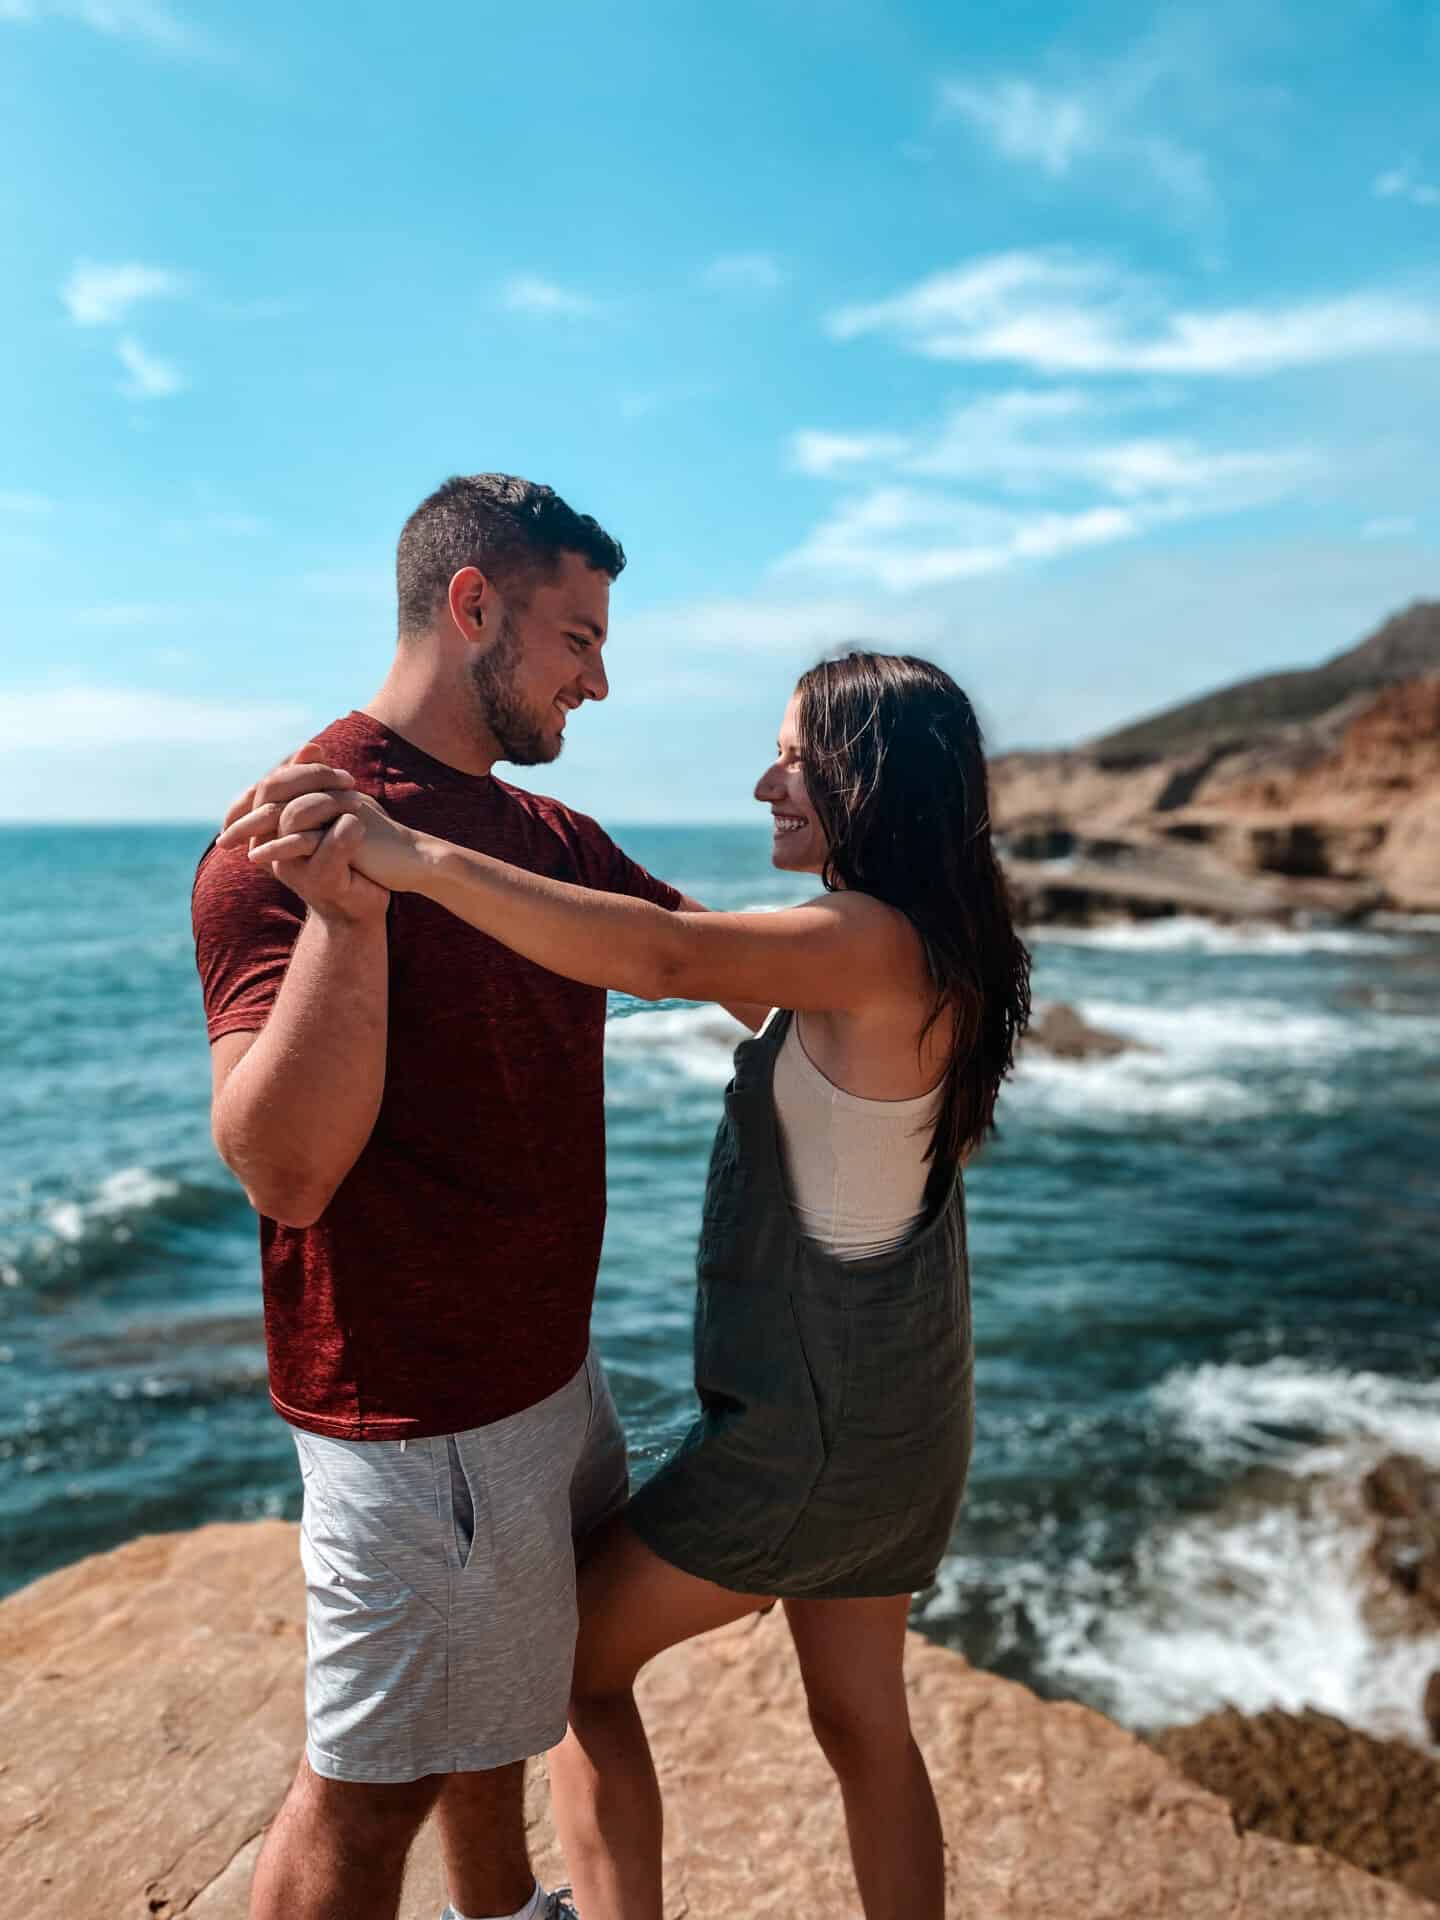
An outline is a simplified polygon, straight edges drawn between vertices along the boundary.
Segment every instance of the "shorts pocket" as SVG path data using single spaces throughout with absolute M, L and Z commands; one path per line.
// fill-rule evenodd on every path
M 454 1551 L 458 1568 L 462 1571 L 468 1570 L 474 1553 L 477 1525 L 477 1505 L 475 1488 L 468 1474 L 454 1435 L 447 1435 L 445 1441 L 447 1472 L 447 1485 Z

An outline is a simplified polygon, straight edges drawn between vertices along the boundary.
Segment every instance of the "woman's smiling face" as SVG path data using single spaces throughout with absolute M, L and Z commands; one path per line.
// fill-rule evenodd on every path
M 757 782 L 754 798 L 771 810 L 773 823 L 772 864 L 786 871 L 821 873 L 829 848 L 807 788 L 798 728 L 799 695 L 792 697 L 786 709 L 778 738 L 776 759 Z

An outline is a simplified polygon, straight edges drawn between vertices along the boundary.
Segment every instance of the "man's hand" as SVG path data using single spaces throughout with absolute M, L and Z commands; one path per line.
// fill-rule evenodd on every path
M 355 870 L 345 852 L 344 835 L 332 831 L 305 857 L 269 861 L 271 871 L 319 917 L 357 923 L 384 918 L 390 893 Z M 324 750 L 311 742 L 238 797 L 226 811 L 220 844 L 240 844 L 226 839 L 231 828 L 243 821 L 251 847 L 274 838 L 283 810 L 292 799 L 319 791 L 352 793 L 355 783 L 350 773 L 326 766 Z

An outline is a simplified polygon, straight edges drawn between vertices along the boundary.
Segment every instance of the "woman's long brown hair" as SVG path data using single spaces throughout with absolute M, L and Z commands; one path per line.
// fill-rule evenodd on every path
M 868 893 L 905 913 L 923 940 L 936 993 L 921 1039 L 947 1011 L 953 1012 L 954 1036 L 930 1156 L 940 1169 L 956 1165 L 993 1128 L 996 1099 L 1030 1015 L 1030 954 L 1015 930 L 1008 891 L 993 850 L 983 738 L 971 702 L 947 672 L 920 658 L 854 651 L 811 668 L 798 682 L 798 728 L 807 788 L 829 845 L 823 884 Z

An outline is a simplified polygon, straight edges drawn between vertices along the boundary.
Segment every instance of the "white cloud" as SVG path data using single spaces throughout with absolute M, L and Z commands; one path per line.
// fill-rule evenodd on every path
M 143 300 L 181 297 L 189 291 L 188 277 L 170 270 L 136 263 L 105 265 L 82 261 L 75 265 L 60 294 L 73 321 L 80 326 L 102 326 L 118 324 L 126 318 L 132 307 Z
M 217 747 L 245 746 L 296 739 L 304 733 L 304 711 L 296 706 L 201 698 L 163 691 L 74 685 L 55 689 L 0 690 L 0 725 L 10 739 L 23 741 L 26 752 L 71 753 L 141 746 L 151 748 L 175 745 Z
M 32 25 L 51 20 L 80 25 L 107 37 L 138 41 L 161 53 L 176 56 L 204 56 L 215 52 L 211 40 L 157 0 L 0 0 L 0 24 Z
M 888 432 L 854 433 L 847 434 L 805 429 L 792 434 L 789 444 L 789 462 L 796 470 L 813 475 L 827 476 L 844 468 L 896 460 L 906 452 L 911 443 L 903 436 Z
M 1103 131 L 1089 106 L 1079 98 L 1042 89 L 1025 80 L 1006 79 L 988 87 L 952 83 L 941 88 L 941 111 L 963 118 L 1009 159 L 1031 162 L 1056 178 L 1067 174 L 1078 157 L 1095 151 L 1103 142 Z
M 0 512 L 26 518 L 36 518 L 48 515 L 54 510 L 54 502 L 46 496 L 26 491 L 0 491 Z
M 1440 351 L 1440 305 L 1397 292 L 1355 292 L 1280 305 L 1187 310 L 1168 307 L 1152 283 L 1102 260 L 1061 251 L 1013 252 L 982 258 L 924 280 L 883 301 L 840 309 L 828 318 L 829 331 L 841 341 L 879 332 L 930 359 L 982 363 L 1016 363 L 1047 374 L 1247 376 L 1374 355 Z
M 1370 519 L 1362 526 L 1362 537 L 1367 540 L 1384 540 L 1405 538 L 1417 533 L 1417 520 L 1412 516 L 1383 516 Z
M 130 398 L 140 400 L 171 397 L 186 389 L 189 383 L 184 373 L 172 362 L 151 354 L 134 337 L 126 336 L 117 341 L 116 352 L 129 377 L 119 390 Z
M 108 687 L 77 680 L 65 685 L 0 689 L 0 727 L 10 745 L 0 776 L 0 821 L 159 821 L 208 822 L 213 833 L 230 797 L 290 754 L 331 717 L 324 709 L 308 711 L 295 703 L 248 700 L 242 688 L 208 697 L 149 687 Z M 181 669 L 178 654 L 163 648 L 151 656 L 154 670 L 172 675 Z
M 1118 410 L 1079 390 L 1064 389 L 1003 391 L 953 410 L 929 444 L 913 443 L 904 471 L 925 477 L 989 481 L 1020 494 L 1076 485 L 1124 500 L 1162 495 L 1200 507 L 1232 509 L 1277 496 L 1318 473 L 1325 463 L 1310 448 L 1214 449 L 1185 436 L 1093 437 L 1095 420 Z
M 823 477 L 851 468 L 887 469 L 905 476 L 990 484 L 1011 495 L 1074 494 L 1077 490 L 1124 501 L 1165 497 L 1174 511 L 1232 511 L 1279 497 L 1324 470 L 1323 458 L 1310 448 L 1215 449 L 1184 436 L 1096 436 L 1096 422 L 1123 409 L 1074 388 L 1004 390 L 951 410 L 937 430 L 924 434 L 799 432 L 790 441 L 792 464 Z M 1126 411 L 1145 401 L 1129 400 Z
M 1145 529 L 1146 519 L 1135 509 L 1105 504 L 1071 512 L 1044 510 L 1025 512 L 898 487 L 884 487 L 843 503 L 802 545 L 779 562 L 781 570 L 824 573 L 829 578 L 861 580 L 900 593 L 1005 571 L 1022 563 L 1051 559 L 1071 551 L 1133 538 Z
M 1440 187 L 1417 179 L 1409 168 L 1390 170 L 1378 176 L 1373 183 L 1373 193 L 1380 198 L 1402 198 L 1414 205 L 1425 208 L 1440 208 Z
M 502 305 L 507 311 L 535 316 L 568 319 L 576 319 L 593 315 L 600 311 L 599 303 L 585 293 L 564 287 L 538 275 L 526 273 L 512 276 L 504 283 L 500 297 Z
M 939 88 L 940 115 L 962 121 L 1007 161 L 1037 168 L 1054 180 L 1065 179 L 1085 163 L 1103 163 L 1145 177 L 1191 216 L 1212 213 L 1216 196 L 1207 163 L 1200 152 L 1177 141 L 1168 126 L 1176 114 L 1171 103 L 1164 132 L 1156 129 L 1153 96 L 1165 86 L 1192 86 L 1196 69 L 1188 48 L 1152 34 L 1131 51 L 1109 62 L 1071 63 L 1065 83 L 1051 84 L 1014 74 L 946 82 Z
M 716 291 L 743 293 L 763 293 L 775 291 L 783 284 L 785 276 L 778 262 L 773 255 L 763 252 L 750 252 L 719 256 L 710 262 L 700 273 L 701 285 Z
M 953 408 L 934 428 L 906 433 L 801 431 L 790 438 L 791 463 L 821 478 L 864 471 L 870 491 L 845 499 L 780 566 L 842 578 L 858 578 L 906 594 L 941 583 L 1004 571 L 1087 546 L 1132 539 L 1191 518 L 1238 512 L 1275 502 L 1329 470 L 1322 453 L 1302 445 L 1250 448 L 1216 447 L 1184 434 L 1115 433 L 1115 416 L 1169 405 L 1174 396 L 1153 388 L 1114 396 L 1068 387 L 1002 390 Z

